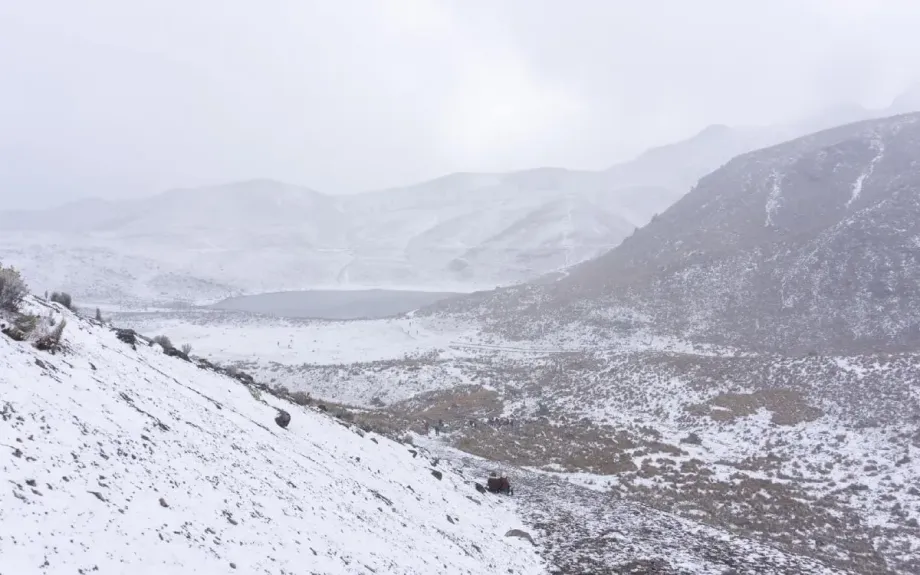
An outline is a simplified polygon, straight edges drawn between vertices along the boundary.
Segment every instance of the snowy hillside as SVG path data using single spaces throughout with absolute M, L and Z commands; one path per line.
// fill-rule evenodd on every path
M 0 555 L 4 572 L 24 574 L 92 572 L 221 573 L 541 573 L 542 563 L 528 542 L 504 534 L 522 526 L 509 499 L 482 496 L 447 461 L 435 462 L 416 450 L 337 420 L 314 409 L 299 407 L 200 365 L 165 355 L 159 345 L 122 342 L 110 328 L 87 322 L 37 300 L 28 301 L 29 312 L 67 319 L 63 351 L 53 355 L 0 334 L 0 466 L 6 487 L 0 493 Z M 291 423 L 285 430 L 275 423 L 279 407 L 291 413 Z
M 788 573 L 825 572 L 832 567 L 851 573 L 914 573 L 920 566 L 920 443 L 916 423 L 920 418 L 920 357 L 917 353 L 783 356 L 694 344 L 645 332 L 577 340 L 568 333 L 533 344 L 479 335 L 474 325 L 449 317 L 431 316 L 355 322 L 309 322 L 226 314 L 119 315 L 117 321 L 192 343 L 202 355 L 238 364 L 267 383 L 308 392 L 325 400 L 359 406 L 359 421 L 418 431 L 419 420 L 448 422 L 444 444 L 505 465 L 533 492 L 521 499 L 521 512 L 543 526 L 542 539 L 558 543 L 547 551 L 559 564 L 574 564 L 569 552 L 628 563 L 621 542 L 655 547 L 648 556 L 667 557 L 672 566 L 688 547 L 673 544 L 680 534 L 663 535 L 678 515 L 701 537 L 701 526 L 767 542 L 774 549 L 800 556 L 784 565 L 743 572 Z M 641 518 L 642 529 L 658 525 L 653 541 L 629 535 L 626 517 Z M 692 572 L 721 573 L 719 561 Z M 619 539 L 603 539 L 611 529 L 623 530 Z M 489 423 L 497 417 L 515 421 L 513 426 Z M 667 514 L 653 520 L 647 505 Z M 571 492 L 573 483 L 597 493 Z M 802 557 L 824 567 L 805 566 Z M 739 551 L 723 551 L 735 561 Z
M 471 327 L 434 317 L 345 322 L 318 322 L 199 312 L 192 314 L 117 314 L 117 321 L 194 344 L 196 353 L 240 365 L 266 383 L 309 391 L 316 397 L 371 409 L 355 409 L 357 422 L 399 431 L 419 430 L 419 420 L 447 421 L 447 433 L 415 440 L 448 460 L 464 460 L 464 474 L 484 475 L 495 466 L 494 459 L 514 478 L 517 510 L 546 544 L 541 552 L 561 573 L 702 573 L 720 575 L 731 567 L 743 573 L 869 573 L 885 559 L 874 552 L 867 557 L 859 550 L 888 538 L 900 544 L 913 541 L 906 532 L 917 498 L 904 491 L 917 474 L 917 465 L 898 463 L 910 448 L 890 433 L 856 433 L 846 440 L 847 457 L 837 460 L 831 452 L 819 452 L 832 474 L 797 468 L 824 442 L 853 429 L 836 412 L 807 427 L 774 427 L 770 418 L 796 417 L 796 395 L 787 414 L 784 405 L 753 393 L 751 401 L 764 403 L 768 411 L 752 414 L 740 409 L 732 423 L 720 423 L 694 406 L 713 398 L 717 410 L 731 384 L 704 391 L 693 380 L 705 371 L 725 374 L 740 387 L 756 387 L 757 357 L 732 362 L 733 350 L 699 349 L 677 342 L 639 338 L 605 342 L 611 349 L 586 341 L 582 349 L 529 349 L 478 339 Z M 833 490 L 832 480 L 847 485 L 869 460 L 878 467 L 878 492 L 857 492 L 827 512 L 795 511 L 802 524 L 790 523 L 784 513 L 793 497 L 809 502 Z M 821 551 L 800 547 L 804 536 L 825 537 L 823 527 L 805 526 L 828 520 L 846 501 L 858 502 L 864 518 L 869 511 L 885 521 L 877 540 L 866 540 L 863 518 L 829 538 Z M 817 358 L 801 364 L 776 363 L 782 374 L 821 371 L 842 387 L 874 386 L 882 370 L 869 374 L 863 384 L 854 378 L 861 362 Z M 754 530 L 742 527 L 755 513 L 747 506 L 733 513 L 730 507 L 749 497 L 755 477 L 777 504 L 758 508 L 765 518 Z M 789 479 L 765 480 L 772 471 L 743 471 L 762 454 L 774 452 L 785 460 L 775 463 Z M 902 363 L 883 371 L 897 382 L 890 402 L 913 409 L 903 396 L 904 385 L 919 367 L 904 372 Z M 896 494 L 906 514 L 889 517 L 880 510 Z M 495 428 L 486 422 L 497 415 L 516 419 L 516 427 Z M 692 431 L 702 437 L 703 446 L 685 446 L 680 441 Z M 836 383 L 815 391 L 830 402 Z M 678 365 L 704 365 L 683 377 Z M 845 417 L 861 412 L 864 405 L 851 402 Z M 720 493 L 720 501 L 707 503 L 707 488 Z M 772 442 L 801 440 L 773 451 Z M 661 483 L 648 475 L 650 468 L 660 469 Z M 843 546 L 848 537 L 854 541 L 853 550 Z M 488 458 L 458 453 L 457 448 Z M 890 472 L 896 481 L 880 479 Z
M 492 328 L 512 337 L 537 338 L 540 332 L 557 331 L 568 325 L 608 333 L 646 328 L 699 341 L 794 353 L 817 351 L 858 352 L 879 349 L 913 349 L 920 341 L 918 291 L 920 287 L 920 194 L 920 171 L 914 159 L 920 152 L 920 113 L 847 125 L 738 157 L 700 181 L 697 187 L 656 219 L 604 256 L 572 268 L 567 278 L 552 285 L 501 290 L 441 306 L 442 310 L 467 311 L 483 318 Z

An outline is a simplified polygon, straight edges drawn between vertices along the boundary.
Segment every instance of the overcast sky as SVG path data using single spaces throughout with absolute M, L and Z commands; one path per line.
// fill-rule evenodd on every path
M 7 207 L 37 207 L 86 196 L 132 197 L 166 189 L 256 177 L 278 178 L 332 194 L 408 184 L 454 171 L 498 171 L 544 166 L 602 168 L 651 146 L 687 137 L 709 124 L 764 124 L 791 120 L 827 106 L 852 102 L 879 108 L 920 79 L 920 2 L 909 0 L 258 0 L 0 0 L 0 198 Z

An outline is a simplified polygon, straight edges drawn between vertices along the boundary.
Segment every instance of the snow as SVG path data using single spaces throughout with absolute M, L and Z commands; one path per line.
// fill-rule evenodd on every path
M 781 183 L 782 177 L 778 172 L 774 171 L 771 175 L 771 189 L 767 197 L 765 207 L 766 215 L 765 226 L 768 227 L 775 225 L 773 219 L 777 211 L 782 204 L 782 190 Z
M 872 141 L 871 145 L 872 149 L 876 151 L 876 156 L 871 160 L 869 164 L 856 180 L 853 185 L 850 199 L 846 202 L 846 207 L 850 208 L 850 205 L 858 199 L 862 191 L 864 182 L 873 172 L 878 163 L 884 155 L 885 150 L 884 141 L 880 138 L 876 137 Z
M 254 361 L 265 364 L 276 363 L 284 365 L 317 364 L 332 365 L 395 359 L 436 349 L 449 350 L 452 345 L 474 340 L 475 329 L 465 322 L 451 319 L 420 320 L 407 317 L 366 321 L 295 321 L 266 317 L 253 317 L 246 320 L 242 314 L 199 314 L 143 314 L 118 318 L 118 325 L 133 328 L 147 335 L 166 334 L 172 341 L 192 344 L 196 354 L 212 359 L 231 362 Z
M 545 568 L 531 545 L 502 535 L 510 529 L 523 527 L 511 500 L 479 496 L 458 468 L 443 460 L 435 467 L 444 474 L 440 481 L 432 475 L 433 463 L 422 451 L 415 458 L 407 446 L 355 429 L 325 415 L 250 390 L 234 380 L 164 354 L 158 346 L 138 345 L 136 350 L 116 339 L 114 332 L 55 308 L 54 316 L 68 318 L 64 352 L 52 355 L 0 336 L 0 476 L 0 549 L 4 573 L 47 574 L 83 572 L 182 573 L 431 573 L 542 573 Z M 284 431 L 273 422 L 278 406 L 292 413 L 291 425 Z M 46 306 L 36 300 L 29 304 L 36 313 L 47 314 Z

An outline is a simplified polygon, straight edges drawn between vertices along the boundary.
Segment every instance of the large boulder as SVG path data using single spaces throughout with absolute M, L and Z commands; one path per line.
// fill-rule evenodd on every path
M 279 409 L 278 414 L 275 419 L 276 424 L 280 427 L 284 429 L 288 426 L 291 420 L 291 416 L 287 411 Z

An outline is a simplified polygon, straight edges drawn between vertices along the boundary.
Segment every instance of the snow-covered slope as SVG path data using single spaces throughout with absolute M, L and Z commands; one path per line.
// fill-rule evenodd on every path
M 158 345 L 123 343 L 111 329 L 83 320 L 39 300 L 28 301 L 31 312 L 67 319 L 63 352 L 53 355 L 0 335 L 0 498 L 0 566 L 4 573 L 33 574 L 112 572 L 153 573 L 541 573 L 543 565 L 528 542 L 504 536 L 509 529 L 521 527 L 510 500 L 482 496 L 448 462 L 434 462 L 421 453 L 370 432 L 366 433 L 312 409 L 298 407 L 189 361 L 166 356 Z M 278 407 L 293 416 L 286 430 L 275 424 Z
M 296 365 L 292 356 L 259 370 L 265 379 L 341 401 L 377 407 L 376 417 L 413 424 L 425 418 L 447 422 L 446 441 L 470 453 L 553 476 L 607 493 L 601 515 L 608 523 L 601 533 L 623 523 L 611 519 L 623 501 L 640 502 L 697 522 L 769 542 L 774 548 L 811 558 L 851 573 L 916 573 L 920 566 L 920 436 L 917 432 L 920 402 L 915 383 L 920 379 L 920 354 L 782 357 L 728 349 L 667 346 L 640 338 L 602 339 L 579 350 L 500 345 L 444 344 L 427 338 L 426 345 L 401 359 L 376 359 L 323 366 L 314 355 L 309 364 Z M 612 552 L 619 542 L 642 543 L 625 537 L 594 542 L 598 555 Z M 739 572 L 804 573 L 800 564 L 777 568 Z M 558 519 L 547 517 L 540 523 L 577 522 L 563 511 Z M 364 329 L 353 332 L 355 341 L 368 333 Z
M 528 338 L 572 324 L 591 329 L 626 332 L 642 326 L 696 340 L 784 352 L 803 353 L 810 350 L 848 352 L 882 349 L 915 349 L 920 340 L 918 292 L 920 288 L 920 194 L 920 170 L 915 159 L 920 151 L 920 113 L 846 125 L 738 157 L 701 180 L 696 188 L 661 215 L 606 255 L 573 267 L 566 278 L 549 285 L 514 288 L 447 303 L 441 309 L 471 310 L 507 334 Z
M 518 512 L 529 518 L 545 558 L 564 573 L 702 573 L 720 575 L 732 568 L 741 573 L 911 573 L 918 560 L 916 514 L 919 492 L 911 489 L 920 467 L 905 455 L 912 454 L 911 417 L 920 411 L 909 387 L 920 371 L 918 357 L 816 357 L 789 359 L 638 337 L 584 343 L 582 348 L 550 349 L 476 340 L 468 327 L 435 317 L 346 322 L 312 322 L 201 312 L 148 317 L 118 314 L 117 321 L 193 343 L 200 354 L 237 363 L 266 383 L 309 391 L 318 399 L 363 406 L 355 411 L 358 422 L 385 425 L 402 433 L 423 419 L 447 422 L 446 433 L 415 440 L 453 461 L 462 459 L 481 476 L 499 466 L 513 477 Z M 499 416 L 515 420 L 515 425 L 498 427 L 488 421 Z M 439 441 L 488 458 L 467 457 Z M 700 443 L 682 442 L 692 431 Z

